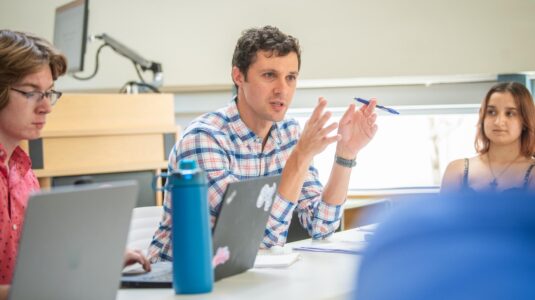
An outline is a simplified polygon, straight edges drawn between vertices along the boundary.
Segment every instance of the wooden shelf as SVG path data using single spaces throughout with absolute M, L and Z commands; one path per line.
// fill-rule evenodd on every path
M 162 161 L 160 162 L 155 162 L 132 164 L 128 166 L 120 165 L 110 165 L 103 167 L 100 166 L 92 168 L 88 167 L 84 168 L 72 169 L 42 170 L 34 170 L 34 172 L 38 178 L 45 177 L 73 176 L 78 175 L 101 174 L 105 174 L 123 172 L 130 172 L 146 170 L 156 170 L 167 169 L 168 161 Z
M 21 145 L 30 155 L 35 173 L 42 187 L 50 187 L 54 182 L 54 178 L 83 175 L 92 175 L 149 171 L 156 175 L 162 170 L 167 168 L 167 157 L 177 138 L 177 130 L 174 113 L 174 99 L 172 94 L 138 94 L 134 95 L 118 94 L 65 94 L 54 108 L 48 119 L 40 139 L 24 143 Z M 158 194 L 154 199 L 161 204 L 161 198 Z M 144 186 L 140 188 L 153 188 Z

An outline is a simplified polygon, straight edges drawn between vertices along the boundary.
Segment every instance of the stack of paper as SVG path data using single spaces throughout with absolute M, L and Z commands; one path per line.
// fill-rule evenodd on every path
M 254 266 L 256 268 L 283 268 L 287 267 L 291 265 L 299 259 L 299 253 L 290 253 L 286 254 L 258 254 L 255 261 Z
M 354 254 L 361 254 L 364 249 L 366 245 L 366 242 L 344 241 L 315 241 L 310 244 L 301 246 L 293 247 L 294 250 L 302 251 L 321 252 L 337 253 Z

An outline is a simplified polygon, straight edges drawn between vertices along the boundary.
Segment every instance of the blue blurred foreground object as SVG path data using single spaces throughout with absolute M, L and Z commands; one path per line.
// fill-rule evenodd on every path
M 358 299 L 374 300 L 407 299 L 535 299 L 535 194 L 511 194 L 445 195 L 432 197 L 428 196 L 398 206 L 378 228 L 363 256 L 357 277 L 357 285 L 354 297 Z

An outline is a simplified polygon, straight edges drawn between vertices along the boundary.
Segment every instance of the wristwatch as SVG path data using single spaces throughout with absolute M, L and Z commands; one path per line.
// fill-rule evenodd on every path
M 340 165 L 344 167 L 351 168 L 353 168 L 355 165 L 356 167 L 356 159 L 351 159 L 353 160 L 343 158 L 335 155 L 335 162 Z

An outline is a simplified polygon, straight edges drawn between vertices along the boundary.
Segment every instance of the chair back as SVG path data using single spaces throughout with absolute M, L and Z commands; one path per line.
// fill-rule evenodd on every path
M 163 206 L 148 206 L 146 207 L 137 207 L 133 209 L 130 227 L 127 244 L 127 248 L 132 249 L 136 249 L 144 251 L 146 253 L 152 240 L 152 238 L 158 227 L 163 213 Z

